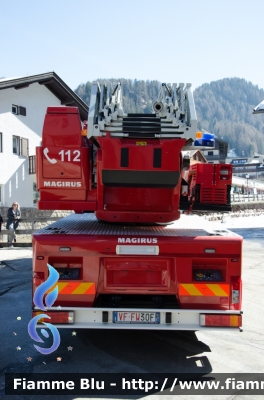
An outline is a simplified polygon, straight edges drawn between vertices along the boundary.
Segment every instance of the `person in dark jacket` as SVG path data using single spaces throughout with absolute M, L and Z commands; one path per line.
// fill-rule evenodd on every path
M 16 234 L 15 232 L 18 226 L 21 215 L 19 207 L 19 205 L 17 202 L 13 202 L 11 207 L 8 210 L 7 216 L 8 220 L 7 219 L 6 229 L 10 230 L 9 231 L 9 246 L 11 249 L 13 240 L 16 242 Z
M 0 212 L 0 233 L 1 231 L 3 220 L 1 212 L 1 209 Z

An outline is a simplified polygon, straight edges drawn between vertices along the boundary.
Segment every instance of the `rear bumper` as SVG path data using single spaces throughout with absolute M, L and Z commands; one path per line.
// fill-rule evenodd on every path
M 188 330 L 192 331 L 197 330 L 237 330 L 242 331 L 241 326 L 202 326 L 207 315 L 229 316 L 233 318 L 237 316 L 241 319 L 242 311 L 240 310 L 229 310 L 225 311 L 215 310 L 193 310 L 171 309 L 149 309 L 107 308 L 101 308 L 59 307 L 59 311 L 63 312 L 67 311 L 75 313 L 73 319 L 70 324 L 57 324 L 54 322 L 50 321 L 53 325 L 59 328 L 82 329 L 121 329 L 144 330 Z M 160 323 L 155 324 L 149 323 L 133 323 L 129 322 L 123 323 L 117 323 L 113 322 L 113 312 L 117 311 L 120 312 L 155 312 L 160 313 Z M 58 312 L 58 308 L 52 307 L 45 312 L 46 315 L 51 315 L 52 311 Z M 44 326 L 41 324 L 37 324 L 38 329 L 39 328 Z M 35 309 L 33 310 L 38 312 L 41 310 Z

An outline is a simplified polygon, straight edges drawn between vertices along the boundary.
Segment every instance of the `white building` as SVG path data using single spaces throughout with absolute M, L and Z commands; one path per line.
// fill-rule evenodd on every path
M 47 106 L 58 106 L 65 105 L 78 107 L 80 114 L 82 120 L 87 120 L 88 106 L 53 72 L 42 74 L 19 78 L 0 80 L 0 206 L 11 206 L 12 201 L 16 201 L 23 207 L 32 207 L 36 205 L 37 193 L 35 189 L 36 176 L 35 173 L 35 149 L 41 142 L 42 128 Z

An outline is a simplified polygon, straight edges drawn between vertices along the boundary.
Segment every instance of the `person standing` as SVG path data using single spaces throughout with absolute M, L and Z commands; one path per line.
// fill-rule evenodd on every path
M 15 232 L 17 228 L 19 223 L 19 219 L 21 218 L 21 214 L 20 212 L 19 205 L 17 202 L 13 202 L 11 207 L 8 210 L 7 216 L 8 220 L 7 219 L 6 229 L 10 230 L 9 231 L 9 246 L 7 247 L 13 247 L 12 245 L 13 239 L 15 243 L 16 241 L 16 234 Z
M 0 233 L 1 231 L 3 220 L 1 212 L 1 209 L 0 212 Z

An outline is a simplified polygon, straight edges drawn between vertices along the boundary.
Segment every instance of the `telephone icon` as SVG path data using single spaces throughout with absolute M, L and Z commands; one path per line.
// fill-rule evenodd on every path
M 57 162 L 57 160 L 53 158 L 51 158 L 48 156 L 48 152 L 49 152 L 48 148 L 45 148 L 43 151 L 44 154 L 48 161 L 52 164 L 58 163 Z

